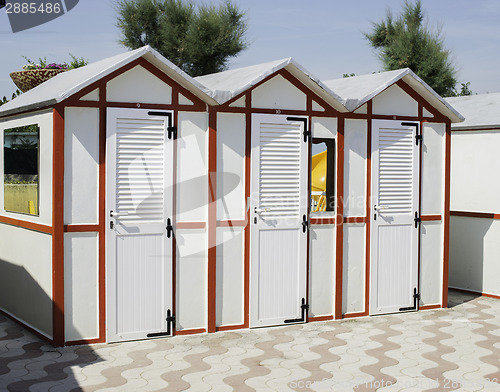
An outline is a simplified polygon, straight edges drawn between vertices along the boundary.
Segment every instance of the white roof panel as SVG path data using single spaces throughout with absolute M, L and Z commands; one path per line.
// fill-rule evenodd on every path
M 449 103 L 464 115 L 465 121 L 459 124 L 454 124 L 451 129 L 463 129 L 486 128 L 500 128 L 500 92 L 497 93 L 483 94 L 459 97 L 454 97 L 446 98 L 446 101 Z
M 267 77 L 282 69 L 286 69 L 293 75 L 337 110 L 343 112 L 347 111 L 340 96 L 333 91 L 316 77 L 291 58 L 287 58 L 253 66 L 235 69 L 213 74 L 197 77 L 194 79 L 213 91 L 212 96 L 219 104 L 223 104 L 259 83 Z
M 392 85 L 398 81 L 403 80 L 411 86 L 418 93 L 439 111 L 453 122 L 459 122 L 463 121 L 463 117 L 448 103 L 412 71 L 408 68 L 403 69 L 378 73 L 350 77 L 327 81 L 324 84 L 340 95 L 346 106 L 350 111 L 354 111 Z
M 85 66 L 61 73 L 0 107 L 0 117 L 6 116 L 20 112 L 51 106 L 62 101 L 105 76 L 139 58 L 144 57 L 159 68 L 166 72 L 177 81 L 199 97 L 207 102 L 213 103 L 210 97 L 211 92 L 207 88 L 196 81 L 149 46 L 123 53 Z

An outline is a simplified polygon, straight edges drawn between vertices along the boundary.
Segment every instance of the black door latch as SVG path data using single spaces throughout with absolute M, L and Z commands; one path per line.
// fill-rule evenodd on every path
M 296 319 L 292 319 L 284 320 L 284 323 L 291 323 L 306 322 L 307 317 L 307 313 L 309 309 L 309 305 L 307 304 L 306 303 L 304 298 L 302 298 L 300 309 L 301 309 L 301 318 Z

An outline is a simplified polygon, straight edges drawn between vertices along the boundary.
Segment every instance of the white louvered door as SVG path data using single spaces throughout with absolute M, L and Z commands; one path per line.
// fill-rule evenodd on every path
M 107 110 L 107 156 L 106 161 L 107 183 L 107 271 L 107 341 L 143 339 L 152 334 L 164 333 L 167 329 L 167 310 L 172 310 L 172 233 L 166 229 L 172 218 L 173 176 L 173 139 L 168 139 L 168 128 L 172 112 L 150 112 L 140 109 L 116 109 Z
M 307 228 L 302 222 L 307 219 L 308 194 L 307 189 L 308 171 L 308 145 L 303 136 L 306 120 L 277 115 L 263 115 L 253 114 L 252 119 L 251 188 L 250 214 L 251 218 L 251 278 L 250 327 L 278 325 L 302 318 L 301 306 L 302 300 L 306 298 L 306 272 Z
M 419 155 L 416 140 L 417 127 L 398 121 L 374 120 L 372 128 L 372 202 L 371 231 L 371 275 L 370 314 L 381 314 L 397 312 L 413 307 L 414 303 L 414 290 L 418 290 L 418 230 L 415 221 L 416 213 L 419 214 Z

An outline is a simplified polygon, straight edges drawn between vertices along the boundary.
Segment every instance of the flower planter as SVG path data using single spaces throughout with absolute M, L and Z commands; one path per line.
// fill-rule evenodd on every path
M 18 88 L 24 93 L 33 88 L 55 76 L 60 73 L 68 70 L 65 69 L 37 69 L 31 70 L 18 71 L 10 73 L 10 77 Z

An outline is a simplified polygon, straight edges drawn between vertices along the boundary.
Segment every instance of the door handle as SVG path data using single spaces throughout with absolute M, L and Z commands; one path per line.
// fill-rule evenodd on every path
M 385 210 L 389 208 L 388 206 L 380 205 L 379 206 L 375 205 L 374 205 L 373 209 L 375 210 L 373 211 L 381 211 Z
M 269 212 L 270 210 L 270 208 L 261 208 L 255 207 L 254 210 L 255 213 L 260 214 L 263 212 Z
M 110 212 L 110 217 L 115 218 L 115 219 L 118 218 L 125 216 L 128 216 L 129 214 L 128 212 L 124 212 L 120 213 L 114 212 L 112 209 Z

